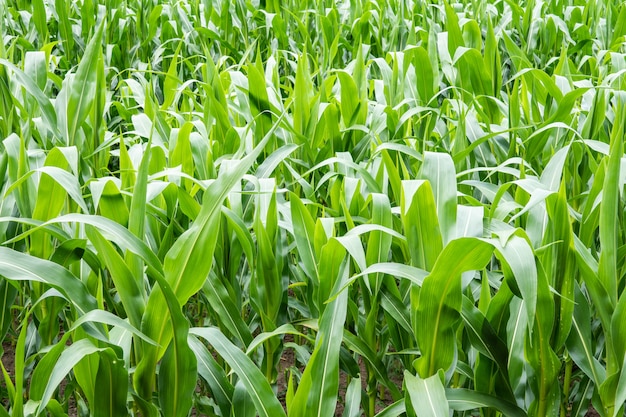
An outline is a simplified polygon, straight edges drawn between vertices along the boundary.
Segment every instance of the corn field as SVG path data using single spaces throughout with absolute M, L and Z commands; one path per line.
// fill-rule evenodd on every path
M 76 416 L 345 417 L 544 417 L 625 416 L 626 393 L 626 27 L 626 3 L 615 0 L 249 0 L 0 0 L 0 331 L 2 362 L 0 417 Z

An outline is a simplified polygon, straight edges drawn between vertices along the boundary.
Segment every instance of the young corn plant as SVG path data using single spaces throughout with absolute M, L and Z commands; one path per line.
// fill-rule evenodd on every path
M 620 1 L 543 1 L 287 0 L 230 1 L 0 0 L 0 266 L 1 416 L 249 416 L 354 417 L 429 416 L 621 416 L 626 402 L 626 297 L 624 293 L 624 136 L 626 132 L 626 7 Z

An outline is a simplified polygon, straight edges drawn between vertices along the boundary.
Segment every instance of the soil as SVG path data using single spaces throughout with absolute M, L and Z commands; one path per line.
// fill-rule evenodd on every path
M 600 417 L 600 414 L 591 406 L 590 406 L 588 411 L 585 416 L 586 417 Z
M 289 369 L 294 366 L 296 361 L 294 351 L 291 349 L 285 349 L 280 359 L 278 374 L 277 379 L 277 396 L 283 407 L 286 411 L 286 393 L 287 393 Z M 286 342 L 293 341 L 293 335 L 286 335 L 284 341 Z

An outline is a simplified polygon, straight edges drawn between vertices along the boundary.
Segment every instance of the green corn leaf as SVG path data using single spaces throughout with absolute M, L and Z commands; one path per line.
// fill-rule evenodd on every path
M 89 211 L 81 193 L 77 178 L 72 175 L 63 169 L 53 166 L 45 166 L 31 171 L 23 176 L 6 191 L 9 192 L 18 187 L 36 172 L 45 174 L 42 193 L 46 192 L 52 195 L 47 194 L 45 199 L 43 197 L 37 212 L 33 214 L 34 218 L 47 217 L 45 220 L 55 216 L 49 213 L 61 212 L 66 191 L 85 213 Z M 56 185 L 61 189 L 56 192 L 48 191 Z M 45 201 L 49 203 L 45 206 L 43 205 Z M 35 201 L 39 202 L 39 198 Z
M 262 344 L 266 341 L 275 336 L 287 334 L 297 335 L 307 338 L 304 334 L 295 329 L 291 324 L 285 324 L 281 326 L 270 332 L 266 332 L 262 333 L 255 337 L 253 341 L 249 344 L 246 353 L 249 356 Z
M 455 11 L 452 7 L 448 2 L 444 2 L 445 8 L 445 16 L 446 28 L 448 32 L 448 49 L 450 56 L 454 56 L 457 48 L 464 46 L 464 42 L 462 33 L 459 24 L 459 20 L 457 15 Z
M 102 186 L 98 202 L 98 210 L 102 216 L 112 220 L 127 228 L 129 217 L 129 212 L 125 201 L 120 189 L 114 180 L 105 180 L 99 184 Z
M 289 415 L 302 416 L 330 417 L 334 415 L 337 399 L 339 380 L 339 354 L 341 345 L 344 323 L 346 318 L 348 298 L 346 292 L 342 292 L 336 299 L 329 303 L 321 317 L 318 335 L 312 356 L 306 367 L 289 410 Z M 336 282 L 336 288 L 340 288 L 345 280 L 345 262 L 344 265 L 344 272 L 339 272 L 339 277 Z
M 293 112 L 294 122 L 294 129 L 297 134 L 305 137 L 309 131 L 309 126 L 312 110 L 312 102 L 314 95 L 314 87 L 311 78 L 308 61 L 308 57 L 305 50 L 305 54 L 301 55 L 298 60 L 296 72 L 294 108 Z
M 178 45 L 178 46 L 174 54 L 171 58 L 170 64 L 164 80 L 164 99 L 162 104 L 161 109 L 166 109 L 170 107 L 174 101 L 180 80 L 178 78 L 178 58 L 183 44 L 182 40 Z
M 31 178 L 26 178 L 29 171 L 29 161 L 26 155 L 27 151 L 23 138 L 19 137 L 15 134 L 12 134 L 2 142 L 9 160 L 7 161 L 9 177 L 14 183 L 18 183 L 16 187 L 12 187 L 7 190 L 7 194 L 11 190 L 16 189 L 14 196 L 16 201 L 16 205 L 22 217 L 30 217 L 32 212 L 32 203 L 36 196 L 33 182 Z M 23 181 L 18 180 L 24 177 Z
M 240 380 L 236 383 L 233 398 L 231 417 L 237 416 L 246 417 L 255 417 L 257 414 L 254 405 L 251 398 L 246 389 L 245 385 Z
M 85 324 L 86 323 L 101 323 L 116 327 L 128 332 L 139 337 L 143 341 L 152 345 L 156 345 L 156 342 L 152 340 L 139 331 L 138 329 L 124 319 L 108 311 L 96 309 L 97 310 L 92 310 L 85 314 L 80 316 L 72 325 L 72 327 L 68 330 L 72 331 Z M 97 337 L 100 335 L 95 334 L 92 336 Z M 108 342 L 108 340 L 103 340 L 103 342 Z
M 145 219 L 147 206 L 148 172 L 152 154 L 151 146 L 153 141 L 148 140 L 138 171 L 129 210 L 128 230 L 132 233 L 139 239 L 143 239 L 145 231 Z M 143 265 L 140 258 L 131 252 L 125 254 L 125 259 L 134 277 L 137 284 L 141 283 Z
M 73 344 L 62 352 L 59 357 L 53 368 L 48 381 L 43 381 L 45 385 L 41 400 L 38 404 L 37 409 L 38 411 L 45 407 L 50 400 L 54 392 L 66 376 L 78 362 L 92 354 L 96 354 L 110 348 L 97 348 L 92 342 L 87 339 L 81 339 Z
M 392 242 L 392 236 L 382 231 L 371 231 L 369 235 L 366 254 L 366 260 L 369 265 L 375 264 L 387 261 Z M 383 194 L 371 194 L 372 202 L 372 223 L 389 228 L 392 226 L 392 219 L 391 206 L 388 197 Z M 369 281 L 370 289 L 373 294 L 377 294 L 382 284 L 382 274 L 377 274 L 369 277 Z
M 65 54 L 69 61 L 71 62 L 74 54 L 74 48 L 75 42 L 70 19 L 70 4 L 65 0 L 55 0 L 54 6 L 58 15 L 59 25 L 59 33 Z
M 404 414 L 406 410 L 405 402 L 404 400 L 400 400 L 390 405 L 380 412 L 381 413 L 376 414 L 376 417 L 398 417 Z
M 303 270 L 310 279 L 317 279 L 318 274 L 315 250 L 313 246 L 315 225 L 312 217 L 298 196 L 292 193 L 290 203 L 292 220 L 294 231 L 294 237 L 302 263 Z
M 262 72 L 262 64 L 260 61 L 260 56 L 257 55 L 258 65 L 248 64 L 247 66 L 249 90 L 248 92 L 250 103 L 251 114 L 256 120 L 256 134 L 258 138 L 264 137 L 271 128 L 272 122 L 271 116 L 269 113 L 270 109 L 270 105 L 266 86 L 266 82 Z
M 94 413 L 94 417 L 107 417 L 120 416 L 128 413 L 126 403 L 127 399 L 128 381 L 128 373 L 123 360 L 118 359 L 114 352 L 110 349 L 106 349 L 100 353 L 98 371 L 96 376 L 98 393 L 94 397 L 93 407 Z
M 284 410 L 274 395 L 272 390 L 269 384 L 261 372 L 251 360 L 240 350 L 234 345 L 216 328 L 193 328 L 189 330 L 191 334 L 201 337 L 210 342 L 213 347 L 231 367 L 246 388 L 256 408 L 258 415 L 262 417 L 285 416 Z
M 491 359 L 496 363 L 506 380 L 508 380 L 508 359 L 506 355 L 508 349 L 503 340 L 501 340 L 495 330 L 483 315 L 466 296 L 463 297 L 461 314 L 471 343 L 478 351 Z
M 166 303 L 172 330 L 173 338 L 166 351 L 159 369 L 158 378 L 159 403 L 164 414 L 176 417 L 183 417 L 188 415 L 192 406 L 192 395 L 196 387 L 197 371 L 197 360 L 187 341 L 189 334 L 189 323 L 181 311 L 181 307 L 171 287 L 164 277 L 157 276 L 156 279 Z M 144 343 L 144 348 L 148 347 Z
M 53 170 L 56 175 L 51 176 L 52 172 L 46 173 L 40 178 L 39 185 L 37 189 L 37 198 L 33 211 L 33 218 L 45 221 L 58 216 L 64 207 L 67 194 L 65 190 L 68 189 L 72 190 L 72 196 L 78 204 L 82 204 L 81 206 L 84 210 L 88 210 L 82 198 L 79 186 L 74 177 L 66 173 L 58 175 L 60 171 L 65 172 L 63 168 L 67 168 L 67 162 L 64 156 L 57 148 L 53 148 L 49 153 L 46 159 L 47 168 Z M 40 256 L 45 256 L 47 239 L 45 233 L 37 233 L 33 238 L 35 245 L 31 253 Z
M 465 271 L 483 269 L 490 259 L 493 252 L 493 247 L 484 241 L 472 238 L 462 238 L 451 241 L 445 248 L 435 264 L 430 275 L 425 278 L 421 288 L 416 314 L 416 338 L 422 355 L 417 362 L 417 369 L 422 377 L 429 377 L 436 374 L 441 369 L 448 371 L 453 364 L 456 355 L 455 332 L 459 322 L 462 303 L 461 279 L 460 274 Z M 455 259 L 454 263 L 450 263 L 449 259 Z
M 96 301 L 89 293 L 83 282 L 74 276 L 71 272 L 57 264 L 49 261 L 36 258 L 5 247 L 0 247 L 0 274 L 10 280 L 41 282 L 49 285 L 61 292 L 77 309 L 82 315 L 97 307 Z
M 104 21 L 102 21 L 99 26 L 94 35 L 90 40 L 86 47 L 85 52 L 70 86 L 70 90 L 67 103 L 67 124 L 65 134 L 67 146 L 77 144 L 77 133 L 83 123 L 86 119 L 93 104 L 94 100 L 93 92 L 97 86 L 97 73 L 96 69 L 102 54 L 101 46 L 104 27 Z
M 165 279 L 181 304 L 186 303 L 191 296 L 200 290 L 212 266 L 212 255 L 217 243 L 217 235 L 216 230 L 219 226 L 222 204 L 230 191 L 250 168 L 269 140 L 272 133 L 270 131 L 260 144 L 234 167 L 209 186 L 204 192 L 202 209 L 192 225 L 175 243 L 167 253 L 163 267 Z M 142 331 L 163 346 L 167 345 L 171 337 L 171 329 L 165 307 L 166 302 L 161 291 L 158 288 L 152 291 L 148 299 L 145 313 L 142 322 Z M 152 379 L 158 358 L 165 352 L 161 349 L 148 348 L 144 353 L 135 375 L 135 385 L 142 390 L 141 394 L 145 399 L 151 396 Z
M 566 342 L 566 346 L 573 360 L 590 379 L 594 384 L 598 385 L 606 379 L 606 372 L 599 361 L 594 355 L 594 349 L 592 344 L 591 329 L 591 315 L 589 307 L 589 302 L 585 297 L 578 284 L 575 287 L 575 299 L 577 307 L 574 311 L 571 331 Z
M 438 217 L 444 244 L 445 244 L 455 237 L 457 213 L 455 168 L 451 157 L 448 154 L 428 152 L 424 154 L 424 161 L 420 173 L 420 177 L 429 181 L 433 191 L 437 208 L 437 213 Z
M 35 26 L 37 29 L 40 45 L 46 44 L 48 40 L 48 31 L 45 5 L 43 0 L 34 0 L 33 3 L 33 18 L 35 22 Z
M 59 360 L 60 356 L 66 348 L 66 344 L 71 334 L 69 333 L 65 333 L 56 344 L 51 347 L 43 356 L 33 371 L 33 377 L 29 392 L 31 400 L 38 401 L 42 398 L 51 374 Z
M 329 298 L 339 276 L 346 253 L 346 250 L 340 242 L 335 239 L 330 239 L 322 248 L 319 263 L 317 267 L 319 272 L 319 282 L 318 303 L 321 316 L 325 308 L 325 304 Z
M 536 377 L 531 386 L 536 396 L 530 407 L 529 414 L 534 415 L 547 415 L 556 413 L 558 409 L 559 388 L 558 383 L 558 374 L 560 362 L 551 344 L 552 334 L 555 319 L 554 302 L 548 283 L 547 277 L 540 267 L 538 273 L 538 283 L 536 317 L 533 325 L 528 327 L 532 330 L 532 336 L 526 336 L 526 346 L 525 351 L 528 362 L 535 372 Z
M 210 275 L 203 285 L 203 291 L 210 303 L 211 307 L 217 314 L 221 323 L 225 329 L 244 345 L 249 345 L 253 338 L 251 331 L 241 316 L 233 299 L 230 295 L 224 284 L 216 277 Z
M 426 379 L 419 378 L 405 371 L 404 376 L 404 383 L 409 395 L 406 398 L 406 405 L 407 411 L 411 409 L 416 417 L 445 417 L 449 415 L 450 411 L 445 389 L 438 374 L 436 374 Z
M 435 93 L 435 89 L 439 86 L 436 82 L 435 76 L 427 50 L 422 47 L 418 47 L 410 51 L 413 55 L 413 63 L 416 73 L 417 89 L 422 105 L 428 106 Z
M 112 244 L 102 236 L 102 235 L 94 226 L 87 225 L 86 232 L 89 239 L 95 247 L 100 258 L 107 267 L 110 273 L 125 311 L 129 318 L 132 325 L 138 328 L 141 328 L 141 321 L 145 308 L 145 300 L 142 288 L 137 285 L 137 281 L 123 259 L 118 253 Z
M 359 354 L 370 366 L 371 371 L 375 374 L 377 380 L 390 391 L 392 398 L 396 399 L 401 398 L 401 393 L 393 382 L 389 378 L 385 370 L 385 366 L 375 353 L 367 344 L 363 339 L 356 336 L 345 329 L 343 334 L 344 342 L 349 349 Z
M 59 130 L 57 123 L 57 115 L 51 102 L 50 101 L 39 88 L 35 81 L 18 68 L 15 65 L 3 58 L 0 58 L 0 64 L 11 69 L 16 79 L 24 88 L 27 92 L 33 96 L 39 105 L 43 117 L 47 124 L 47 128 L 51 130 L 56 138 L 60 139 L 62 135 Z
M 215 400 L 223 415 L 228 415 L 232 407 L 234 388 L 229 381 L 225 372 L 213 357 L 205 346 L 195 337 L 190 335 L 188 341 L 190 347 L 196 356 L 198 367 L 198 373 L 207 383 Z
M 344 126 L 348 127 L 352 126 L 357 113 L 360 109 L 361 103 L 359 99 L 359 93 L 355 81 L 351 75 L 343 71 L 338 72 L 338 76 L 341 86 L 341 113 L 344 124 Z
M 70 223 L 75 222 L 92 226 L 97 229 L 105 238 L 118 245 L 124 251 L 130 251 L 140 256 L 153 272 L 158 274 L 162 274 L 162 269 L 161 262 L 145 243 L 132 234 L 128 229 L 113 221 L 102 216 L 78 214 L 67 214 L 51 220 L 38 227 L 44 227 L 48 225 L 59 223 Z M 32 229 L 23 235 L 26 236 L 37 229 Z
M 609 155 L 607 169 L 602 192 L 602 200 L 600 208 L 600 243 L 602 250 L 600 257 L 598 275 L 610 298 L 611 305 L 615 306 L 617 302 L 617 261 L 616 257 L 617 243 L 617 222 L 618 211 L 620 163 L 624 153 L 623 136 L 626 117 L 619 113 L 625 107 L 617 106 L 618 114 L 613 127 L 611 137 L 611 147 Z
M 443 242 L 438 220 L 436 205 L 430 183 L 424 181 L 410 180 L 402 181 L 403 191 L 401 206 L 404 231 L 408 242 L 412 265 L 427 270 L 432 268 L 443 247 Z
M 342 415 L 344 417 L 357 417 L 361 415 L 360 407 L 361 397 L 361 382 L 360 378 L 356 378 L 351 380 L 347 387 L 344 411 Z
M 477 408 L 490 408 L 495 409 L 503 413 L 503 415 L 515 417 L 526 417 L 527 413 L 516 405 L 497 397 L 484 393 L 463 389 L 445 388 L 446 395 L 450 408 L 457 411 L 463 411 L 474 410 Z
M 504 265 L 505 279 L 516 295 L 521 296 L 524 300 L 525 309 L 529 323 L 533 323 L 535 319 L 535 315 L 538 293 L 537 274 L 537 270 L 532 249 L 525 238 L 519 235 L 524 235 L 520 230 L 516 231 L 510 230 L 503 234 L 500 239 L 492 239 L 488 241 L 494 246 L 496 257 L 502 261 Z M 504 245 L 502 243 L 503 238 L 508 238 Z
M 30 78 L 34 80 L 38 87 L 44 92 L 47 83 L 46 58 L 44 51 L 30 51 L 25 54 L 24 61 L 24 71 Z

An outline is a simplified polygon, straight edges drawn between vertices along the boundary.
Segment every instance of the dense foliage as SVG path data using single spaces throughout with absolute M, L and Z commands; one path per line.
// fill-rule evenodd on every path
M 186 416 L 190 414 L 227 417 L 438 416 L 584 416 L 592 406 L 603 417 L 623 416 L 626 397 L 626 246 L 624 137 L 626 130 L 626 6 L 619 0 L 424 1 L 418 0 L 0 0 L 0 335 L 4 348 L 1 416 Z

